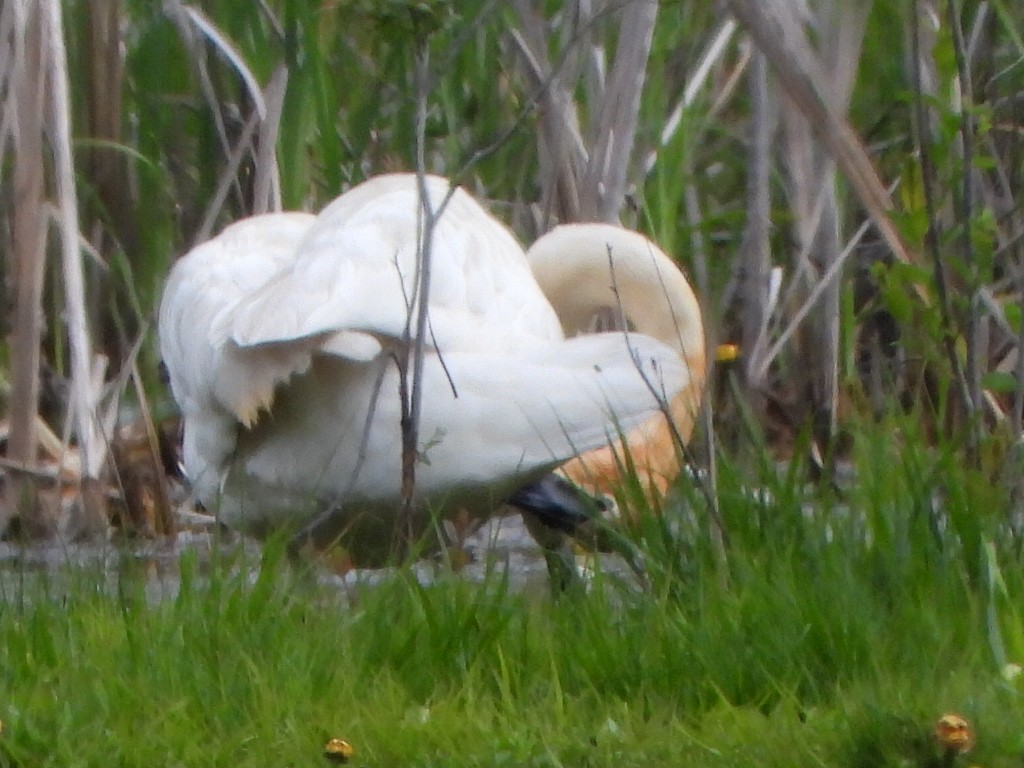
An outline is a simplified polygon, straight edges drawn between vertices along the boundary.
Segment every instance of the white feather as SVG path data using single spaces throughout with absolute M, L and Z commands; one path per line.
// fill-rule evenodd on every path
M 160 345 L 185 422 L 184 464 L 200 498 L 229 524 L 259 533 L 281 526 L 298 527 L 333 508 L 335 524 L 352 534 L 350 544 L 361 556 L 387 544 L 399 507 L 402 472 L 400 377 L 395 361 L 408 320 L 422 223 L 415 175 L 394 175 L 375 178 L 340 197 L 319 215 L 273 214 L 242 221 L 179 260 L 169 279 L 160 312 Z M 486 516 L 513 491 L 582 451 L 598 447 L 654 416 L 688 381 L 686 364 L 672 347 L 644 335 L 615 333 L 565 339 L 557 316 L 532 275 L 524 253 L 511 234 L 462 190 L 453 192 L 434 231 L 429 316 L 432 335 L 427 341 L 415 491 L 421 507 Z M 427 177 L 431 206 L 438 211 L 449 193 L 447 180 Z
M 305 236 L 291 265 L 248 297 L 233 319 L 232 338 L 240 347 L 289 341 L 340 330 L 359 330 L 395 339 L 402 337 L 415 295 L 418 249 L 424 223 L 414 175 L 377 176 L 327 206 Z M 446 179 L 427 177 L 426 186 L 433 211 L 444 209 L 433 233 L 431 252 L 432 275 L 430 297 L 432 341 L 440 349 L 524 348 L 533 339 L 557 339 L 558 319 L 533 278 L 522 249 L 510 232 L 460 188 L 447 199 L 450 185 Z
M 158 319 L 160 351 L 169 373 L 172 390 L 184 417 L 183 459 L 197 495 L 206 501 L 213 497 L 220 486 L 220 468 L 234 450 L 238 419 L 225 401 L 233 402 L 243 398 L 254 377 L 263 377 L 272 383 L 301 367 L 302 359 L 308 364 L 308 351 L 291 350 L 299 358 L 285 361 L 282 368 L 238 364 L 231 358 L 227 343 L 230 320 L 240 300 L 250 295 L 294 259 L 296 246 L 316 219 L 311 215 L 299 213 L 278 213 L 255 217 L 231 225 L 217 237 L 197 247 L 174 265 L 165 288 Z

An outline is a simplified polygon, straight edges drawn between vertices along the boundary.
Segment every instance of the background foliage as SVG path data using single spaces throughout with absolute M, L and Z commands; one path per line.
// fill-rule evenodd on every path
M 62 506 L 87 529 L 90 481 L 131 501 L 136 452 L 119 448 L 124 429 L 142 423 L 144 453 L 162 488 L 157 433 L 174 407 L 159 377 L 152 327 L 162 282 L 175 257 L 237 218 L 277 207 L 314 210 L 369 175 L 417 167 L 417 111 L 425 108 L 423 166 L 466 185 L 527 243 L 559 219 L 608 218 L 647 232 L 684 265 L 703 300 L 710 343 L 737 342 L 741 358 L 714 371 L 694 460 L 706 472 L 707 494 L 682 481 L 667 516 L 644 518 L 634 533 L 648 557 L 649 591 L 609 583 L 579 605 L 541 603 L 498 582 L 478 587 L 452 578 L 424 587 L 402 576 L 334 611 L 337 594 L 290 584 L 268 554 L 259 576 L 234 559 L 201 573 L 186 559 L 174 598 L 150 602 L 131 568 L 37 578 L 22 560 L 0 587 L 0 761 L 18 765 L 127 764 L 300 764 L 330 735 L 350 735 L 374 763 L 422 765 L 950 765 L 968 759 L 941 750 L 930 725 L 945 710 L 964 712 L 978 728 L 977 765 L 1019 765 L 1022 743 L 1021 422 L 1024 394 L 1021 179 L 1024 96 L 1024 10 L 1005 0 L 806 0 L 499 2 L 280 0 L 1 2 L 0 22 L 0 325 L 12 343 L 0 348 L 0 402 L 6 435 L 0 528 L 8 527 L 27 487 L 81 489 L 82 505 Z M 44 523 L 46 502 L 23 507 Z

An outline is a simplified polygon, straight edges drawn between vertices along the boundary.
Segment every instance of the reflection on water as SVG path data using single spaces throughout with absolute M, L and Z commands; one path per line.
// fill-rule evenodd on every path
M 182 555 L 187 553 L 197 562 L 199 573 L 207 573 L 211 564 L 229 554 L 235 559 L 250 558 L 255 565 L 259 564 L 259 548 L 255 545 L 212 530 L 200 531 L 184 531 L 172 539 L 90 543 L 20 543 L 0 542 L 0 599 L 8 599 L 25 594 L 61 594 L 70 590 L 72 579 L 77 580 L 75 586 L 80 590 L 82 573 L 96 575 L 95 588 L 116 591 L 121 582 L 132 582 L 142 585 L 147 596 L 153 600 L 174 598 L 180 586 L 180 562 Z M 46 587 L 42 592 L 24 588 L 33 586 Z
M 37 584 L 47 587 L 44 594 L 60 594 L 66 591 L 63 583 L 83 570 L 102 574 L 101 582 L 112 592 L 127 581 L 141 586 L 151 601 L 173 599 L 181 587 L 181 559 L 186 556 L 194 565 L 193 572 L 201 578 L 213 568 L 248 569 L 254 577 L 259 568 L 262 549 L 259 544 L 211 525 L 181 532 L 173 539 L 94 544 L 16 544 L 0 541 L 0 600 L 14 599 L 25 594 L 25 588 Z M 479 581 L 497 573 L 507 578 L 510 586 L 516 589 L 547 590 L 548 576 L 544 558 L 518 515 L 493 518 L 465 540 L 460 560 L 469 560 L 458 570 L 462 578 Z M 394 569 L 353 569 L 340 577 L 323 570 L 318 575 L 318 581 L 345 590 L 378 582 L 394 573 Z M 440 558 L 416 562 L 411 571 L 421 583 L 429 583 L 441 573 L 451 573 L 451 566 Z M 628 574 L 625 564 L 618 558 L 601 556 L 599 568 L 608 573 Z

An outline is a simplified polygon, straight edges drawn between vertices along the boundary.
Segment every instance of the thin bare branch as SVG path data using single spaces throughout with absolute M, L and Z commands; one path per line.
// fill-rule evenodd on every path
M 417 241 L 417 261 L 414 295 L 409 306 L 402 357 L 399 361 L 402 441 L 402 461 L 400 530 L 405 534 L 407 544 L 412 544 L 418 511 L 415 502 L 415 470 L 419 455 L 419 428 L 423 394 L 422 384 L 429 319 L 429 299 L 433 237 L 439 213 L 434 210 L 426 184 L 425 138 L 429 89 L 429 48 L 423 42 L 415 57 L 416 115 L 416 175 L 420 203 L 418 211 L 419 235 Z

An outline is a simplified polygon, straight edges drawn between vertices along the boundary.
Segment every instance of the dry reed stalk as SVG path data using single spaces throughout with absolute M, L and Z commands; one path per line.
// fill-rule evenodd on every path
M 541 93 L 539 113 L 539 153 L 541 161 L 542 221 L 546 224 L 552 216 L 559 221 L 597 220 L 617 223 L 625 198 L 628 178 L 631 172 L 640 101 L 658 8 L 653 0 L 637 0 L 615 8 L 579 1 L 560 15 L 564 48 L 556 64 L 547 54 L 551 31 L 534 1 L 519 0 L 514 4 L 521 24 L 510 33 L 528 82 Z M 617 19 L 618 42 L 610 67 L 604 60 L 604 47 L 596 36 L 603 23 L 609 23 Z M 589 74 L 586 84 L 590 95 L 586 124 L 581 118 L 580 109 L 572 95 L 582 75 Z
M 778 80 L 794 103 L 806 116 L 812 128 L 853 188 L 895 258 L 904 263 L 916 263 L 917 259 L 903 241 L 889 214 L 895 208 L 892 199 L 874 167 L 862 142 L 848 122 L 831 106 L 821 62 L 813 52 L 802 28 L 785 0 L 728 0 L 728 6 L 764 53 Z M 915 291 L 921 301 L 927 303 L 928 297 L 922 286 L 915 286 Z
M 258 80 L 234 46 L 202 12 L 191 6 L 182 4 L 177 0 L 173 0 L 173 4 L 216 49 L 233 67 L 242 80 L 258 114 L 261 120 L 265 119 L 267 109 Z
M 814 364 L 800 367 L 807 379 L 799 384 L 809 397 L 800 399 L 809 404 L 817 438 L 826 444 L 830 442 L 837 426 L 839 354 L 839 280 L 824 278 L 833 273 L 841 252 L 841 222 L 835 164 L 822 144 L 816 140 L 805 116 L 793 109 L 784 111 L 786 168 L 800 260 L 795 271 L 804 277 L 795 284 L 800 286 L 799 293 L 818 297 L 810 321 L 803 329 L 802 358 Z M 818 54 L 822 62 L 829 104 L 836 114 L 844 116 L 848 110 L 871 1 L 832 0 L 817 4 L 817 17 L 813 22 L 819 33 Z
M 577 111 L 571 93 L 572 87 L 579 75 L 579 65 L 586 53 L 581 52 L 579 39 L 571 36 L 557 65 L 553 64 L 548 54 L 547 32 L 545 20 L 530 0 L 515 0 L 514 5 L 520 24 L 510 32 L 510 39 L 519 52 L 518 60 L 532 91 L 538 93 L 538 144 L 540 169 L 542 230 L 552 217 L 559 221 L 578 220 L 581 208 L 578 181 L 585 171 L 587 156 Z
M 130 166 L 125 154 L 114 148 L 122 144 L 123 87 L 125 76 L 125 50 L 121 38 L 124 15 L 123 0 L 93 0 L 84 8 L 88 21 L 85 30 L 85 133 L 95 144 L 84 153 L 81 164 L 83 174 L 94 188 L 100 207 L 84 213 L 97 221 L 109 222 L 103 227 L 129 256 L 137 258 L 141 247 L 136 214 L 136 203 L 130 187 Z M 107 250 L 101 243 L 95 242 L 99 250 Z
M 729 43 L 733 40 L 737 27 L 736 20 L 727 17 L 719 26 L 699 58 L 693 72 L 690 76 L 683 94 L 670 114 L 660 134 L 658 148 L 648 152 L 643 163 L 644 174 L 649 174 L 654 168 L 660 148 L 667 146 L 677 133 L 682 123 L 684 110 L 691 106 L 708 81 L 714 68 L 721 62 L 729 48 Z M 715 103 L 722 104 L 722 95 L 727 99 L 732 93 L 731 87 L 726 87 Z M 746 64 L 742 61 L 738 71 L 745 70 Z M 717 110 L 713 107 L 709 113 L 714 114 Z
M 999 128 L 978 133 L 979 151 L 991 161 L 990 171 L 986 173 L 979 168 L 972 168 L 974 181 L 983 207 L 995 214 L 996 249 L 992 261 L 1007 272 L 1006 289 L 1017 292 L 1017 302 L 1024 301 L 1024 283 L 1022 275 L 1019 244 L 1024 238 L 1024 215 L 1016 201 L 1015 191 L 1018 162 L 1013 156 L 1015 142 L 1002 141 Z M 994 297 L 996 286 L 981 286 L 978 295 L 989 318 L 996 324 L 991 359 L 987 359 L 981 344 L 977 346 L 983 353 L 980 363 L 981 367 L 1013 375 L 1015 385 L 1010 405 L 1001 404 L 994 393 L 983 389 L 981 395 L 998 422 L 1009 425 L 1015 439 L 1019 440 L 1022 426 L 1020 412 L 1024 405 L 1024 368 L 1020 368 L 1022 343 L 1019 330 L 1013 329 L 1007 321 L 1004 305 Z M 994 125 L 1002 125 L 1003 104 L 1017 100 L 1015 93 L 1005 97 L 1000 94 L 998 18 L 989 5 L 979 5 L 968 38 L 966 56 L 970 70 L 977 73 L 981 94 L 979 108 L 990 113 Z
M 266 117 L 262 119 L 256 110 L 249 117 L 227 156 L 227 161 L 220 174 L 217 189 L 205 209 L 202 221 L 193 238 L 194 245 L 207 241 L 212 234 L 232 188 L 239 184 L 238 172 L 247 154 L 253 154 L 256 172 L 255 191 L 252 213 L 259 213 L 280 209 L 281 203 L 279 172 L 276 159 L 276 140 L 287 78 L 287 70 L 283 66 L 276 69 L 267 88 L 267 94 L 274 109 L 264 112 Z M 260 137 L 254 149 L 253 139 L 258 133 Z
M 280 183 L 280 170 L 277 162 L 276 149 L 288 80 L 288 68 L 282 64 L 276 68 L 265 90 L 266 114 L 260 125 L 254 161 L 254 188 L 253 213 L 258 214 L 273 211 L 280 211 L 282 206 Z
M 106 499 L 99 482 L 107 459 L 107 445 L 104 436 L 98 428 L 97 416 L 103 379 L 94 380 L 94 368 L 97 364 L 105 370 L 105 361 L 94 361 L 85 304 L 85 286 L 78 219 L 78 205 L 75 187 L 74 161 L 71 144 L 71 109 L 60 0 L 49 0 L 44 5 L 46 22 L 43 38 L 47 47 L 51 108 L 48 132 L 51 139 L 56 185 L 57 210 L 61 237 L 66 322 L 71 361 L 71 410 L 83 466 L 81 505 L 76 509 L 78 519 L 70 521 L 75 535 L 91 537 L 105 533 L 107 524 Z
M 15 61 L 14 44 L 16 37 L 15 10 L 17 3 L 7 2 L 0 6 L 0 158 L 4 155 L 13 137 L 13 127 L 17 112 L 13 107 L 15 101 L 13 94 L 13 65 Z
M 4 104 L 6 115 L 13 115 L 13 181 L 15 202 L 13 220 L 13 290 L 14 298 L 11 352 L 12 375 L 11 420 L 8 457 L 32 469 L 36 464 L 36 420 L 39 397 L 40 340 L 42 329 L 41 301 L 44 275 L 45 243 L 43 128 L 45 115 L 43 43 L 44 23 L 40 5 L 19 0 L 8 0 L 5 10 L 12 25 L 13 42 L 10 53 L 9 85 Z M 38 503 L 33 482 L 28 476 L 13 476 L 9 488 L 9 504 L 0 505 L 0 532 L 5 530 L 15 514 L 19 514 L 24 528 L 30 534 L 48 535 L 54 531 L 56 522 Z
M 736 265 L 740 275 L 738 300 L 741 306 L 741 345 L 744 350 L 743 376 L 748 398 L 759 412 L 763 410 L 762 393 L 765 388 L 765 372 L 760 365 L 767 342 L 769 288 L 771 214 L 771 153 L 778 119 L 776 106 L 770 96 L 767 59 L 762 53 L 754 53 L 749 70 L 749 83 L 751 106 L 749 168 L 747 180 L 747 217 Z
M 583 184 L 584 195 L 581 201 L 581 215 L 582 219 L 617 223 L 625 199 L 627 178 L 633 153 L 641 98 L 659 5 L 653 0 L 632 0 L 622 13 L 615 55 L 606 87 L 603 91 L 597 118 L 597 132 Z
M 246 206 L 238 171 L 247 154 L 253 157 L 255 175 L 252 213 L 261 213 L 281 208 L 280 175 L 276 157 L 276 146 L 288 76 L 287 68 L 283 65 L 276 68 L 266 88 L 261 88 L 255 75 L 231 42 L 209 19 L 196 9 L 177 0 L 165 0 L 165 11 L 177 26 L 184 43 L 194 55 L 200 86 L 214 120 L 227 162 L 221 173 L 215 194 L 207 205 L 201 223 L 193 237 L 194 245 L 210 238 L 229 195 L 233 190 L 241 209 Z M 233 144 L 227 134 L 219 101 L 206 62 L 204 47 L 199 35 L 209 42 L 239 75 L 253 109 Z
M 11 84 L 4 98 L 4 111 L 15 113 L 14 154 L 15 205 L 13 221 L 15 305 L 12 346 L 13 382 L 11 437 L 7 456 L 31 469 L 36 462 L 42 308 L 41 304 L 49 214 L 45 197 L 47 175 L 54 179 L 55 215 L 60 237 L 66 327 L 71 361 L 69 416 L 73 421 L 81 465 L 80 504 L 72 510 L 70 529 L 76 536 L 106 531 L 105 497 L 99 483 L 106 459 L 105 443 L 95 421 L 101 382 L 94 382 L 91 346 L 87 321 L 71 140 L 67 63 L 60 0 L 35 3 L 15 2 L 7 7 L 13 18 Z M 12 483 L 12 496 L 26 532 L 34 536 L 52 536 L 58 529 L 57 509 L 39 504 L 30 481 L 23 478 Z M 6 509 L 0 523 L 5 528 L 15 510 Z
M 247 153 L 251 151 L 253 138 L 256 133 L 259 121 L 258 115 L 254 113 L 246 121 L 237 139 L 234 147 L 230 148 L 227 154 L 227 161 L 220 173 L 217 188 L 207 205 L 200 225 L 193 236 L 193 247 L 208 240 L 212 234 L 232 188 L 239 189 L 238 171 Z
M 202 13 L 178 0 L 164 0 L 164 11 L 177 28 L 184 44 L 190 53 L 190 59 L 195 65 L 201 91 L 213 118 L 215 129 L 225 157 L 231 158 L 233 150 L 222 112 L 222 105 L 210 76 L 203 39 L 209 40 L 236 68 L 247 86 L 259 115 L 265 115 L 265 107 L 254 77 L 226 39 Z M 229 190 L 233 192 L 239 207 L 244 209 L 245 196 L 239 180 L 232 175 Z M 198 244 L 209 237 L 208 231 L 205 237 L 197 237 L 192 241 Z M 246 127 L 255 126 L 255 122 L 249 122 Z M 208 206 L 207 215 L 211 212 Z

